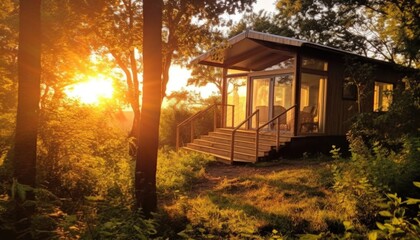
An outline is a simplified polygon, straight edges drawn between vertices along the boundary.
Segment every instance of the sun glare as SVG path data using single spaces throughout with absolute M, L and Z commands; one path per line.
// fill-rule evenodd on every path
M 67 89 L 66 93 L 69 98 L 77 99 L 81 102 L 87 104 L 91 104 L 95 105 L 99 104 L 102 100 L 107 99 L 111 99 L 113 96 L 114 90 L 113 86 L 112 79 L 106 77 L 102 75 L 97 75 L 99 76 L 94 76 L 88 77 L 87 81 L 76 84 Z

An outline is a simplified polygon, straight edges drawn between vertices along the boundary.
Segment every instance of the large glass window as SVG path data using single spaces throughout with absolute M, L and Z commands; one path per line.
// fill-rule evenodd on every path
M 293 97 L 292 99 L 293 91 L 293 74 L 289 73 L 288 74 L 284 74 L 274 77 L 274 93 L 273 97 L 274 97 L 273 103 L 274 107 L 276 106 L 280 106 L 286 109 L 291 107 L 293 104 Z M 274 116 L 276 115 L 275 113 Z
M 311 133 L 324 132 L 325 120 L 326 92 L 327 80 L 326 76 L 315 74 L 302 73 L 301 81 L 299 122 L 299 131 L 302 133 Z
M 374 99 L 373 110 L 376 111 L 388 111 L 388 109 L 392 101 L 392 98 L 393 84 L 386 83 L 380 82 L 375 82 L 374 91 Z
M 270 92 L 271 78 L 254 78 L 252 81 L 252 113 L 259 109 L 259 122 L 261 126 L 263 124 L 270 120 L 270 100 Z M 255 128 L 256 126 L 256 121 L 257 120 L 253 119 L 253 126 L 251 127 Z
M 228 77 L 227 104 L 235 107 L 228 107 L 226 111 L 226 127 L 232 127 L 235 126 L 242 122 L 246 117 L 246 106 L 247 84 L 247 76 L 243 76 L 239 77 Z M 232 125 L 232 119 L 233 121 L 233 126 Z

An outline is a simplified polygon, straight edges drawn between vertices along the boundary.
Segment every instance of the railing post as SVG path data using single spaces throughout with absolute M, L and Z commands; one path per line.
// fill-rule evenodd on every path
M 231 145 L 230 158 L 230 162 L 232 165 L 234 158 L 234 147 L 235 135 L 235 131 L 233 131 L 232 134 L 231 141 Z
M 232 128 L 236 127 L 235 126 L 234 124 L 235 112 L 235 107 L 236 106 L 232 105 Z
M 213 127 L 214 127 L 213 130 L 215 131 L 217 127 L 217 105 L 214 105 L 214 114 L 213 118 L 214 116 Z
M 255 153 L 255 157 L 256 161 L 258 160 L 259 144 L 259 129 L 258 127 L 256 131 L 255 142 L 255 149 L 256 147 Z
M 276 149 L 277 153 L 279 150 L 280 139 L 279 141 L 280 134 L 280 117 L 277 118 L 277 122 L 276 137 Z
M 191 131 L 190 134 L 190 142 L 193 142 L 194 138 L 194 126 L 193 121 L 191 121 L 190 130 Z
M 256 127 L 259 128 L 259 109 L 257 110 L 256 121 Z M 252 125 L 252 120 L 251 123 Z

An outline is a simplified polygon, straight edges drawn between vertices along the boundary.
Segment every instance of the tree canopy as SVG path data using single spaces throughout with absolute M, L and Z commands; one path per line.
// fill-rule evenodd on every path
M 420 10 L 418 2 L 411 0 L 397 1 L 375 0 L 369 1 L 315 0 L 300 0 L 296 1 L 286 0 L 279 0 L 276 5 L 277 11 L 271 16 L 265 13 L 253 14 L 242 20 L 233 30 L 234 34 L 246 28 L 251 28 L 259 31 L 297 38 L 349 51 L 370 57 L 374 57 L 411 67 L 419 67 L 420 51 Z

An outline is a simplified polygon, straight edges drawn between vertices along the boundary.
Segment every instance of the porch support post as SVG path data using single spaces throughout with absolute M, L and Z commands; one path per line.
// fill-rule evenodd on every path
M 298 134 L 300 109 L 300 98 L 301 90 L 300 92 L 301 84 L 301 51 L 297 49 L 297 52 L 295 56 L 295 103 L 296 105 L 294 113 L 294 123 L 293 136 L 297 136 Z
M 227 104 L 227 90 L 228 86 L 227 79 L 227 68 L 223 68 L 222 75 L 222 94 L 221 92 L 222 97 L 221 116 L 221 127 L 226 127 L 226 117 L 227 111 L 229 111 Z M 235 116 L 232 116 L 232 120 L 234 117 Z M 233 125 L 232 127 L 234 127 Z

